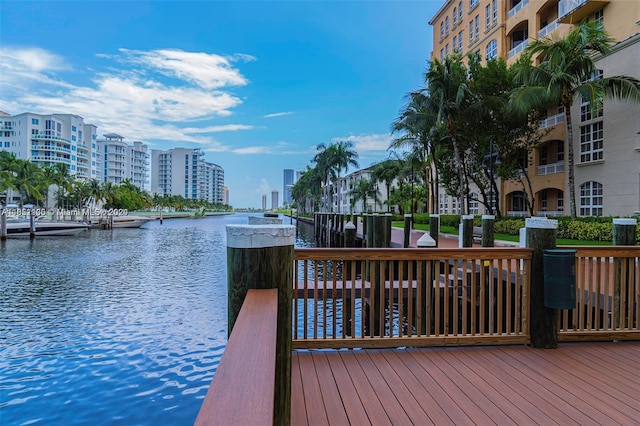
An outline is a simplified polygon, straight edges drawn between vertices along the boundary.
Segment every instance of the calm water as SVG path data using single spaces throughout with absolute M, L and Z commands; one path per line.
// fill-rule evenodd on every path
M 196 416 L 226 344 L 226 224 L 247 224 L 246 214 L 198 219 L 175 219 L 149 223 L 140 229 L 89 232 L 80 237 L 58 237 L 8 241 L 0 246 L 0 425 L 39 424 L 120 424 L 125 425 L 192 424 Z M 311 245 L 312 238 L 302 235 L 296 243 L 300 246 Z

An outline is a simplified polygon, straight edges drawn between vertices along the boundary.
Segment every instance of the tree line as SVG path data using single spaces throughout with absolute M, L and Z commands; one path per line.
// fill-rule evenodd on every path
M 221 211 L 230 211 L 232 207 L 221 203 L 211 203 L 204 200 L 188 199 L 179 195 L 153 195 L 133 184 L 130 179 L 126 179 L 120 184 L 114 184 L 110 182 L 100 182 L 96 179 L 81 180 L 70 175 L 68 165 L 61 163 L 56 163 L 51 166 L 39 166 L 29 161 L 16 158 L 15 154 L 0 150 L 0 197 L 4 193 L 5 200 L 0 199 L 0 204 L 7 204 L 11 201 L 6 196 L 8 190 L 14 191 L 18 194 L 20 207 L 28 203 L 48 206 L 52 204 L 58 208 L 74 208 L 81 209 L 87 206 L 100 204 L 107 209 L 124 209 L 132 211 L 159 206 L 173 208 L 177 210 L 198 209 Z M 48 200 L 51 186 L 55 186 L 54 200 Z
M 601 114 L 605 99 L 640 102 L 640 80 L 627 76 L 603 77 L 596 69 L 594 54 L 608 55 L 614 42 L 598 22 L 583 22 L 562 39 L 545 38 L 532 41 L 511 67 L 501 58 L 490 59 L 483 65 L 480 54 L 471 54 L 464 57 L 457 52 L 440 60 L 436 58 L 430 61 L 424 76 L 424 86 L 407 94 L 405 104 L 391 126 L 391 131 L 396 137 L 388 148 L 390 152 L 389 158 L 371 166 L 369 177 L 350 184 L 351 208 L 359 201 L 374 198 L 374 209 L 378 209 L 378 183 L 385 183 L 387 208 L 398 206 L 400 213 L 437 210 L 441 188 L 460 202 L 460 214 L 468 214 L 472 202 L 483 204 L 487 213 L 502 216 L 501 206 L 493 200 L 500 200 L 499 180 L 512 180 L 519 183 L 525 196 L 526 209 L 530 215 L 534 214 L 536 201 L 528 171 L 532 151 L 539 146 L 545 133 L 538 124 L 550 113 L 563 112 L 566 129 L 568 198 L 571 218 L 577 216 L 574 168 L 573 126 L 571 108 L 575 102 L 587 103 L 592 114 Z M 351 166 L 359 167 L 352 142 L 339 141 L 329 145 L 319 144 L 317 153 L 292 190 L 292 196 L 303 213 L 332 208 L 334 196 L 340 197 L 341 191 L 335 189 L 341 175 Z

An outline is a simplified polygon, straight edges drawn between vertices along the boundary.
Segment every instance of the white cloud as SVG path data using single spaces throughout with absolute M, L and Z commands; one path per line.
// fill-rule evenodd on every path
M 354 145 L 354 150 L 359 153 L 371 151 L 386 151 L 393 140 L 393 136 L 386 134 L 372 134 L 368 135 L 352 135 L 345 137 L 338 137 L 332 138 L 332 142 L 345 141 L 351 141 Z
M 107 68 L 92 63 L 91 84 L 77 85 L 66 82 L 62 77 L 66 71 L 72 69 L 60 55 L 38 48 L 5 47 L 0 48 L 0 108 L 11 114 L 17 114 L 26 111 L 45 114 L 68 112 L 82 116 L 86 122 L 98 126 L 98 133 L 116 132 L 122 134 L 129 140 L 164 140 L 176 142 L 190 142 L 200 144 L 207 150 L 228 151 L 227 147 L 206 134 L 219 132 L 249 130 L 254 126 L 239 124 L 211 125 L 210 120 L 216 117 L 227 117 L 243 101 L 229 91 L 228 87 L 246 85 L 248 81 L 232 63 L 256 60 L 252 56 L 240 54 L 229 56 L 169 49 L 146 51 L 121 49 L 117 55 L 97 55 L 110 61 Z M 183 126 L 185 122 L 199 122 L 203 125 Z
M 266 118 L 272 118 L 276 117 L 285 116 L 293 114 L 293 112 L 292 111 L 289 111 L 285 112 L 279 112 L 275 113 L 267 114 L 262 117 Z
M 262 178 L 259 186 L 256 190 L 255 192 L 262 195 L 263 194 L 270 194 L 272 190 L 271 187 L 265 178 Z

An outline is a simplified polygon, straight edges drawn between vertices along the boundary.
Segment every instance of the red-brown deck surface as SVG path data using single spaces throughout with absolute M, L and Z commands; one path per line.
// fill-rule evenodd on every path
M 555 350 L 535 349 L 523 346 L 489 347 L 470 347 L 382 350 L 294 351 L 292 363 L 292 425 L 358 425 L 367 424 L 410 425 L 444 424 L 467 425 L 513 424 L 518 425 L 569 425 L 640 425 L 640 342 L 580 343 L 562 344 Z

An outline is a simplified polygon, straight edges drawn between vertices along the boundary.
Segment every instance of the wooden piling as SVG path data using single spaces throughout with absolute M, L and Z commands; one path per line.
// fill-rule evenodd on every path
M 620 327 L 621 321 L 621 315 L 625 314 L 621 308 L 622 294 L 622 288 L 627 288 L 631 284 L 631 272 L 634 267 L 632 258 L 626 259 L 616 259 L 616 280 L 614 284 L 614 309 L 615 327 Z M 626 246 L 630 245 L 634 246 L 637 244 L 636 237 L 636 230 L 637 220 L 630 218 L 615 218 L 613 221 L 613 246 L 621 245 Z
M 290 225 L 227 225 L 228 313 L 228 333 L 230 334 L 247 292 L 251 288 L 278 288 L 278 317 L 276 377 L 274 412 L 274 424 L 283 425 L 290 425 L 291 355 L 292 323 L 291 318 L 292 309 L 293 281 L 292 267 L 294 259 L 295 227 Z
M 482 215 L 482 238 L 481 243 L 482 247 L 494 247 L 494 241 L 495 219 L 495 215 Z
M 461 218 L 461 222 L 459 226 L 459 247 L 464 248 L 468 248 L 473 246 L 473 223 L 474 215 L 463 215 Z
M 4 241 L 5 240 L 7 239 L 7 223 L 6 208 L 0 208 L 0 240 Z
M 430 227 L 429 233 L 431 237 L 435 242 L 435 247 L 439 246 L 438 245 L 439 232 L 440 222 L 440 215 L 438 214 L 431 214 L 429 217 L 429 229 Z
M 544 292 L 543 255 L 545 249 L 552 249 L 556 247 L 558 221 L 544 218 L 527 218 L 525 222 L 526 230 L 526 246 L 533 249 L 531 264 L 531 271 L 537 271 L 531 274 L 530 285 L 530 304 L 529 302 L 531 345 L 535 348 L 557 348 L 557 311 L 546 307 L 544 301 Z
M 35 218 L 34 211 L 32 208 L 29 213 L 30 227 L 30 239 L 31 239 L 35 238 L 36 234 Z
M 412 227 L 412 215 L 410 214 L 405 214 L 404 217 L 404 227 L 403 244 L 403 248 L 408 248 L 410 244 L 411 231 Z

